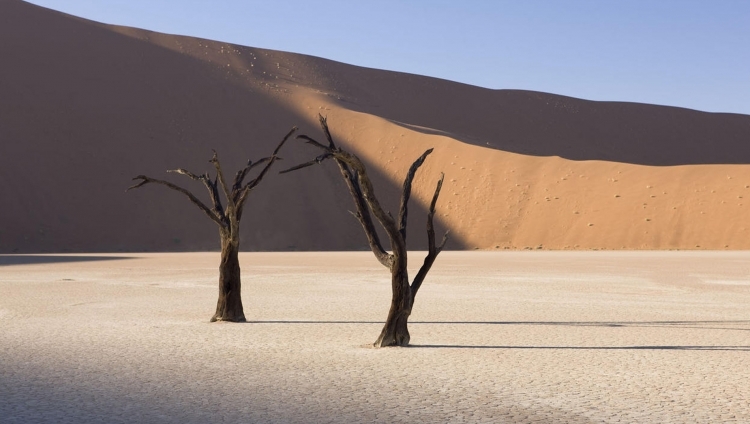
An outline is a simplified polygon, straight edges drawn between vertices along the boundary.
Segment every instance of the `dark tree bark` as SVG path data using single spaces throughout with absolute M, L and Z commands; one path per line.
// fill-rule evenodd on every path
M 258 185 L 274 163 L 280 159 L 277 155 L 284 143 L 298 129 L 294 127 L 282 140 L 270 156 L 255 162 L 249 161 L 245 167 L 237 172 L 231 188 L 227 183 L 216 152 L 210 161 L 216 170 L 216 177 L 212 180 L 207 173 L 196 175 L 184 169 L 166 171 L 184 175 L 203 184 L 208 190 L 212 205 L 211 209 L 189 191 L 168 181 L 151 178 L 144 175 L 139 175 L 132 179 L 141 181 L 125 191 L 138 188 L 150 183 L 160 184 L 183 194 L 205 214 L 218 225 L 221 245 L 221 260 L 219 268 L 219 294 L 215 313 L 210 322 L 221 321 L 246 322 L 241 297 L 241 274 L 238 256 L 240 241 L 239 226 L 244 206 L 249 193 Z M 244 181 L 249 171 L 261 164 L 265 164 L 257 177 L 246 183 Z M 226 200 L 226 206 L 222 205 L 220 190 Z
M 404 181 L 398 218 L 396 219 L 382 208 L 375 194 L 373 186 L 367 174 L 365 166 L 357 156 L 342 149 L 334 144 L 325 117 L 319 116 L 320 124 L 329 144 L 325 145 L 306 135 L 296 136 L 321 149 L 325 152 L 313 160 L 280 172 L 286 173 L 320 163 L 327 159 L 333 159 L 337 165 L 353 199 L 356 209 L 353 213 L 362 226 L 372 251 L 381 264 L 391 271 L 392 299 L 390 309 L 384 326 L 379 337 L 374 344 L 375 347 L 396 346 L 407 346 L 410 340 L 408 329 L 408 319 L 411 313 L 416 295 L 437 256 L 442 250 L 447 240 L 447 231 L 439 245 L 435 244 L 435 233 L 433 223 L 435 208 L 444 177 L 442 173 L 438 182 L 431 202 L 427 220 L 427 230 L 429 250 L 422 266 L 413 281 L 409 282 L 407 267 L 406 230 L 408 210 L 408 203 L 411 193 L 411 186 L 416 172 L 433 149 L 427 149 L 411 166 Z M 381 243 L 373 222 L 372 215 L 387 233 L 392 253 L 386 252 Z

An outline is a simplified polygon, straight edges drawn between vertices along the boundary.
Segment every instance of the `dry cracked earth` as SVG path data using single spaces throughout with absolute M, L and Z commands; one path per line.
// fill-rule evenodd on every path
M 750 422 L 750 252 L 543 252 L 443 252 L 421 289 L 410 322 L 412 347 L 375 349 L 368 346 L 377 336 L 390 301 L 389 274 L 369 253 L 244 253 L 241 257 L 246 324 L 209 323 L 216 302 L 218 253 L 89 255 L 0 256 L 0 422 L 5 423 L 246 423 L 465 422 L 477 423 L 702 422 Z M 414 268 L 422 261 L 419 252 L 411 252 Z

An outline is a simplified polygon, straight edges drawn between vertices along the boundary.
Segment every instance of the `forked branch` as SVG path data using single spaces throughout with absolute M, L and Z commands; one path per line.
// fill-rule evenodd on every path
M 241 219 L 243 209 L 249 193 L 258 185 L 276 161 L 281 159 L 278 155 L 279 151 L 292 134 L 296 132 L 298 128 L 295 126 L 286 134 L 274 150 L 271 156 L 260 160 L 254 164 L 248 162 L 248 166 L 237 174 L 232 194 L 237 210 L 237 220 Z M 257 165 L 263 163 L 267 163 L 258 176 L 242 187 L 242 183 L 248 171 Z
M 244 180 L 250 170 L 270 160 L 270 157 L 266 157 L 254 162 L 249 159 L 247 165 L 236 173 L 235 178 L 232 189 L 233 195 L 235 195 L 241 191 Z
M 434 150 L 430 148 L 421 155 L 411 166 L 404 181 L 398 218 L 399 226 L 399 231 L 404 241 L 406 241 L 406 232 L 408 209 L 408 202 L 411 194 L 412 182 L 418 169 L 424 162 L 426 158 Z
M 217 177 L 218 181 L 222 188 L 224 195 L 227 200 L 227 209 L 235 209 L 236 204 L 227 184 L 225 180 L 224 176 L 218 157 L 217 153 L 214 149 L 212 158 L 209 162 L 213 164 L 215 168 L 217 173 Z
M 226 222 L 226 216 L 222 205 L 220 199 L 217 186 L 217 180 L 212 181 L 207 173 L 200 175 L 194 174 L 184 169 L 180 168 L 175 170 L 168 170 L 167 172 L 185 175 L 194 180 L 202 182 L 207 189 L 211 198 L 213 205 L 213 209 L 222 221 Z
M 427 218 L 428 253 L 422 266 L 415 277 L 411 285 L 412 291 L 412 297 L 415 297 L 417 292 L 438 255 L 443 249 L 448 239 L 449 230 L 444 235 L 439 246 L 435 244 L 435 233 L 433 220 L 434 218 L 436 203 L 440 193 L 444 179 L 444 174 L 441 172 L 441 176 L 437 184 L 436 189 L 431 202 Z

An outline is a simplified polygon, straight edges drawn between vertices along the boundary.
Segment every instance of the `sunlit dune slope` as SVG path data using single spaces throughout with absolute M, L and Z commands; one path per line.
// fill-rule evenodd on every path
M 217 249 L 218 239 L 214 225 L 183 197 L 160 186 L 123 193 L 135 174 L 171 179 L 204 196 L 203 187 L 163 171 L 180 167 L 199 173 L 210 169 L 211 148 L 217 150 L 229 174 L 249 160 L 266 156 L 289 128 L 297 124 L 302 132 L 320 138 L 316 115 L 324 114 L 338 142 L 365 158 L 386 207 L 395 213 L 402 179 L 411 162 L 430 146 L 436 148 L 417 175 L 409 231 L 410 248 L 425 248 L 425 207 L 441 171 L 447 176 L 438 206 L 438 228 L 451 230 L 451 248 L 531 249 L 749 249 L 750 147 L 750 116 L 712 113 L 643 104 L 588 101 L 544 93 L 486 89 L 427 77 L 356 67 L 319 58 L 101 24 L 65 15 L 15 0 L 0 0 L 0 158 L 1 198 L 0 252 Z M 285 175 L 270 174 L 252 195 L 243 222 L 244 250 L 349 250 L 366 248 L 366 242 L 348 209 L 354 208 L 333 162 Z M 296 140 L 285 147 L 277 170 L 305 161 L 320 153 Z

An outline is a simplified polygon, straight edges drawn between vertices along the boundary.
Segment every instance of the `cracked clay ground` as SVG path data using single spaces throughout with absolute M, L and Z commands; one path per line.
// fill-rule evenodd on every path
M 375 350 L 366 346 L 376 339 L 389 304 L 389 275 L 368 252 L 351 253 L 244 253 L 241 257 L 246 324 L 209 323 L 217 296 L 218 253 L 19 256 L 0 256 L 0 421 L 4 423 L 180 423 L 531 422 L 578 423 L 601 422 L 750 422 L 750 252 L 443 252 L 418 295 L 410 323 L 412 347 Z M 415 268 L 423 257 L 414 251 L 410 260 Z

